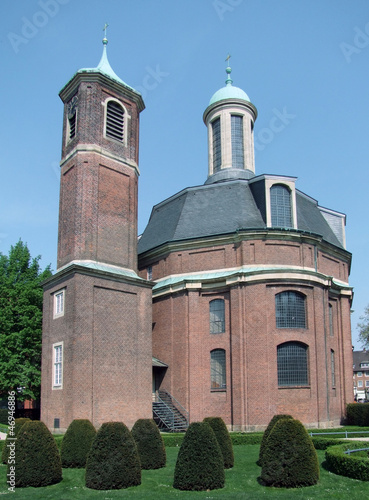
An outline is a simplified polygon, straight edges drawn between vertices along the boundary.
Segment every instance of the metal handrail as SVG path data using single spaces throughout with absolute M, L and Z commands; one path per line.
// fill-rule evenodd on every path
M 324 435 L 342 434 L 346 436 L 346 438 L 348 438 L 348 434 L 369 434 L 369 431 L 339 431 L 335 432 L 319 432 L 317 433 L 309 432 L 309 434 L 311 437 L 315 435 L 315 436 Z
M 172 405 L 175 407 L 180 406 L 178 407 L 181 407 L 176 409 L 182 413 L 183 411 L 184 415 L 183 415 L 186 420 L 187 424 L 188 423 L 189 417 L 189 413 L 178 401 L 178 400 L 167 391 L 165 390 L 160 389 L 158 391 L 157 390 L 159 399 L 163 399 L 161 398 L 160 397 L 160 392 L 162 392 L 169 396 L 169 397 L 173 403 L 174 400 L 175 404 Z
M 158 394 L 158 397 L 159 401 L 156 401 L 163 404 L 169 410 L 172 420 L 172 424 L 174 427 L 174 413 L 172 409 L 162 400 L 161 399 Z M 162 419 L 158 413 L 156 412 L 154 408 L 153 407 L 153 411 L 158 418 L 160 418 L 161 421 Z M 163 423 L 164 423 L 166 424 L 167 423 L 163 421 Z
M 369 447 L 364 448 L 356 449 L 352 450 L 348 450 L 344 451 L 344 454 L 349 454 L 360 451 L 369 451 Z

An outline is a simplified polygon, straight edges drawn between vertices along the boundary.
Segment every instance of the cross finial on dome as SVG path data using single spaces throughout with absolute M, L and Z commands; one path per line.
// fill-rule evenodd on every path
M 107 29 L 109 25 L 107 24 L 109 23 L 105 23 L 103 30 L 104 32 L 103 44 L 106 45 L 108 43 L 107 36 Z
M 227 62 L 227 69 L 226 67 L 227 78 L 225 82 L 228 85 L 232 85 L 233 81 L 230 76 L 232 71 L 230 65 L 229 66 L 229 61 L 231 57 L 231 56 L 228 52 L 228 54 L 225 61 Z

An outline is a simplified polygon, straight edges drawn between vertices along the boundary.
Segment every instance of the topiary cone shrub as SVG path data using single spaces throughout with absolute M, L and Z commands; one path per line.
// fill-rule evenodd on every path
M 222 418 L 218 417 L 208 417 L 203 420 L 208 423 L 212 428 L 221 450 L 223 456 L 224 462 L 224 468 L 227 469 L 232 468 L 234 464 L 234 456 L 232 443 L 230 435 L 226 426 Z
M 153 419 L 138 419 L 134 425 L 131 431 L 133 437 L 136 443 L 141 463 L 141 468 L 146 470 L 153 469 L 158 469 L 164 467 L 166 464 L 166 452 L 163 440 L 159 430 Z
M 319 479 L 319 465 L 317 455 L 312 442 L 305 428 L 300 421 L 289 418 L 278 420 L 274 426 L 267 440 L 263 454 L 263 461 L 261 473 L 261 479 L 268 486 L 292 488 L 313 485 L 317 483 Z
M 189 426 L 178 454 L 174 475 L 174 480 L 173 487 L 182 490 L 202 491 L 223 488 L 225 483 L 225 478 L 222 452 L 212 429 L 207 422 L 195 422 Z
M 2 462 L 3 464 L 7 464 L 8 457 L 10 449 L 8 445 L 12 440 L 7 439 L 9 438 L 9 433 L 6 438 L 2 452 Z M 14 426 L 14 436 L 10 436 L 13 437 L 11 438 L 16 437 L 24 423 L 25 423 L 31 420 L 28 418 L 18 418 L 14 420 L 15 425 Z
M 87 456 L 91 447 L 93 441 L 96 435 L 96 430 L 90 421 L 86 419 L 75 419 L 70 424 L 63 438 L 61 446 L 61 457 L 62 467 L 69 468 L 84 468 L 86 465 Z
M 103 424 L 98 431 L 94 440 L 87 458 L 86 467 L 86 486 L 93 489 L 101 490 L 120 489 L 141 484 L 141 466 L 136 444 L 128 428 L 121 422 L 109 422 Z
M 264 432 L 260 447 L 259 456 L 259 458 L 257 462 L 257 465 L 262 466 L 262 458 L 267 440 L 268 437 L 273 428 L 277 421 L 284 418 L 290 418 L 292 419 L 293 417 L 287 414 L 277 414 L 273 416 Z
M 7 473 L 11 474 L 13 465 L 15 469 L 15 487 L 25 487 L 29 486 L 36 487 L 42 487 L 57 483 L 62 480 L 62 470 L 60 457 L 58 449 L 54 439 L 52 435 L 44 423 L 40 421 L 27 421 L 21 428 L 17 435 L 15 459 L 15 463 L 12 465 L 11 455 L 9 456 Z

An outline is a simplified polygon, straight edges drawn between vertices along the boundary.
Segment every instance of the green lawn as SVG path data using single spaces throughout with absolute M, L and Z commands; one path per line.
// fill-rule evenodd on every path
M 363 482 L 335 475 L 321 467 L 321 479 L 318 485 L 305 488 L 289 490 L 263 487 L 257 482 L 261 470 L 256 464 L 259 451 L 259 445 L 234 446 L 235 458 L 235 465 L 233 469 L 226 471 L 226 485 L 224 489 L 207 492 L 186 492 L 175 490 L 172 486 L 174 469 L 178 448 L 167 448 L 167 466 L 163 469 L 152 471 L 142 471 L 142 485 L 124 490 L 98 491 L 87 489 L 84 485 L 84 470 L 68 469 L 63 469 L 63 481 L 59 484 L 43 488 L 18 488 L 15 493 L 7 492 L 6 475 L 6 466 L 2 465 L 0 469 L 0 496 L 9 493 L 12 499 L 26 499 L 30 498 L 43 500 L 52 499 L 65 500 L 98 498 L 108 500 L 117 498 L 148 499 L 161 499 L 162 497 L 190 499 L 198 498 L 215 499 L 219 498 L 257 500 L 270 497 L 282 499 L 335 499 L 366 500 L 369 496 L 369 482 Z M 319 461 L 324 462 L 324 451 L 318 451 Z

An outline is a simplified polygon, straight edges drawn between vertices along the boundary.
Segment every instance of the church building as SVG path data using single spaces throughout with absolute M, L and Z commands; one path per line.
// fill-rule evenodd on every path
M 103 55 L 98 67 L 79 70 L 59 93 L 64 105 L 57 272 L 45 283 L 43 341 L 41 419 L 52 429 L 66 429 L 74 418 L 89 418 L 97 427 L 109 420 L 121 420 L 131 427 L 138 418 L 154 418 L 163 429 L 180 429 L 207 416 L 221 416 L 231 430 L 262 430 L 276 413 L 288 413 L 310 427 L 338 426 L 344 417 L 346 404 L 352 401 L 352 350 L 350 320 L 352 290 L 348 282 L 352 255 L 346 250 L 344 213 L 321 207 L 316 200 L 297 189 L 295 177 L 255 173 L 254 132 L 257 110 L 245 92 L 233 84 L 228 66 L 225 85 L 212 96 L 202 116 L 208 133 L 208 173 L 204 185 L 186 188 L 153 207 L 145 232 L 137 239 L 137 197 L 139 133 L 139 113 L 145 108 L 141 95 L 117 76 L 107 60 L 105 37 Z

